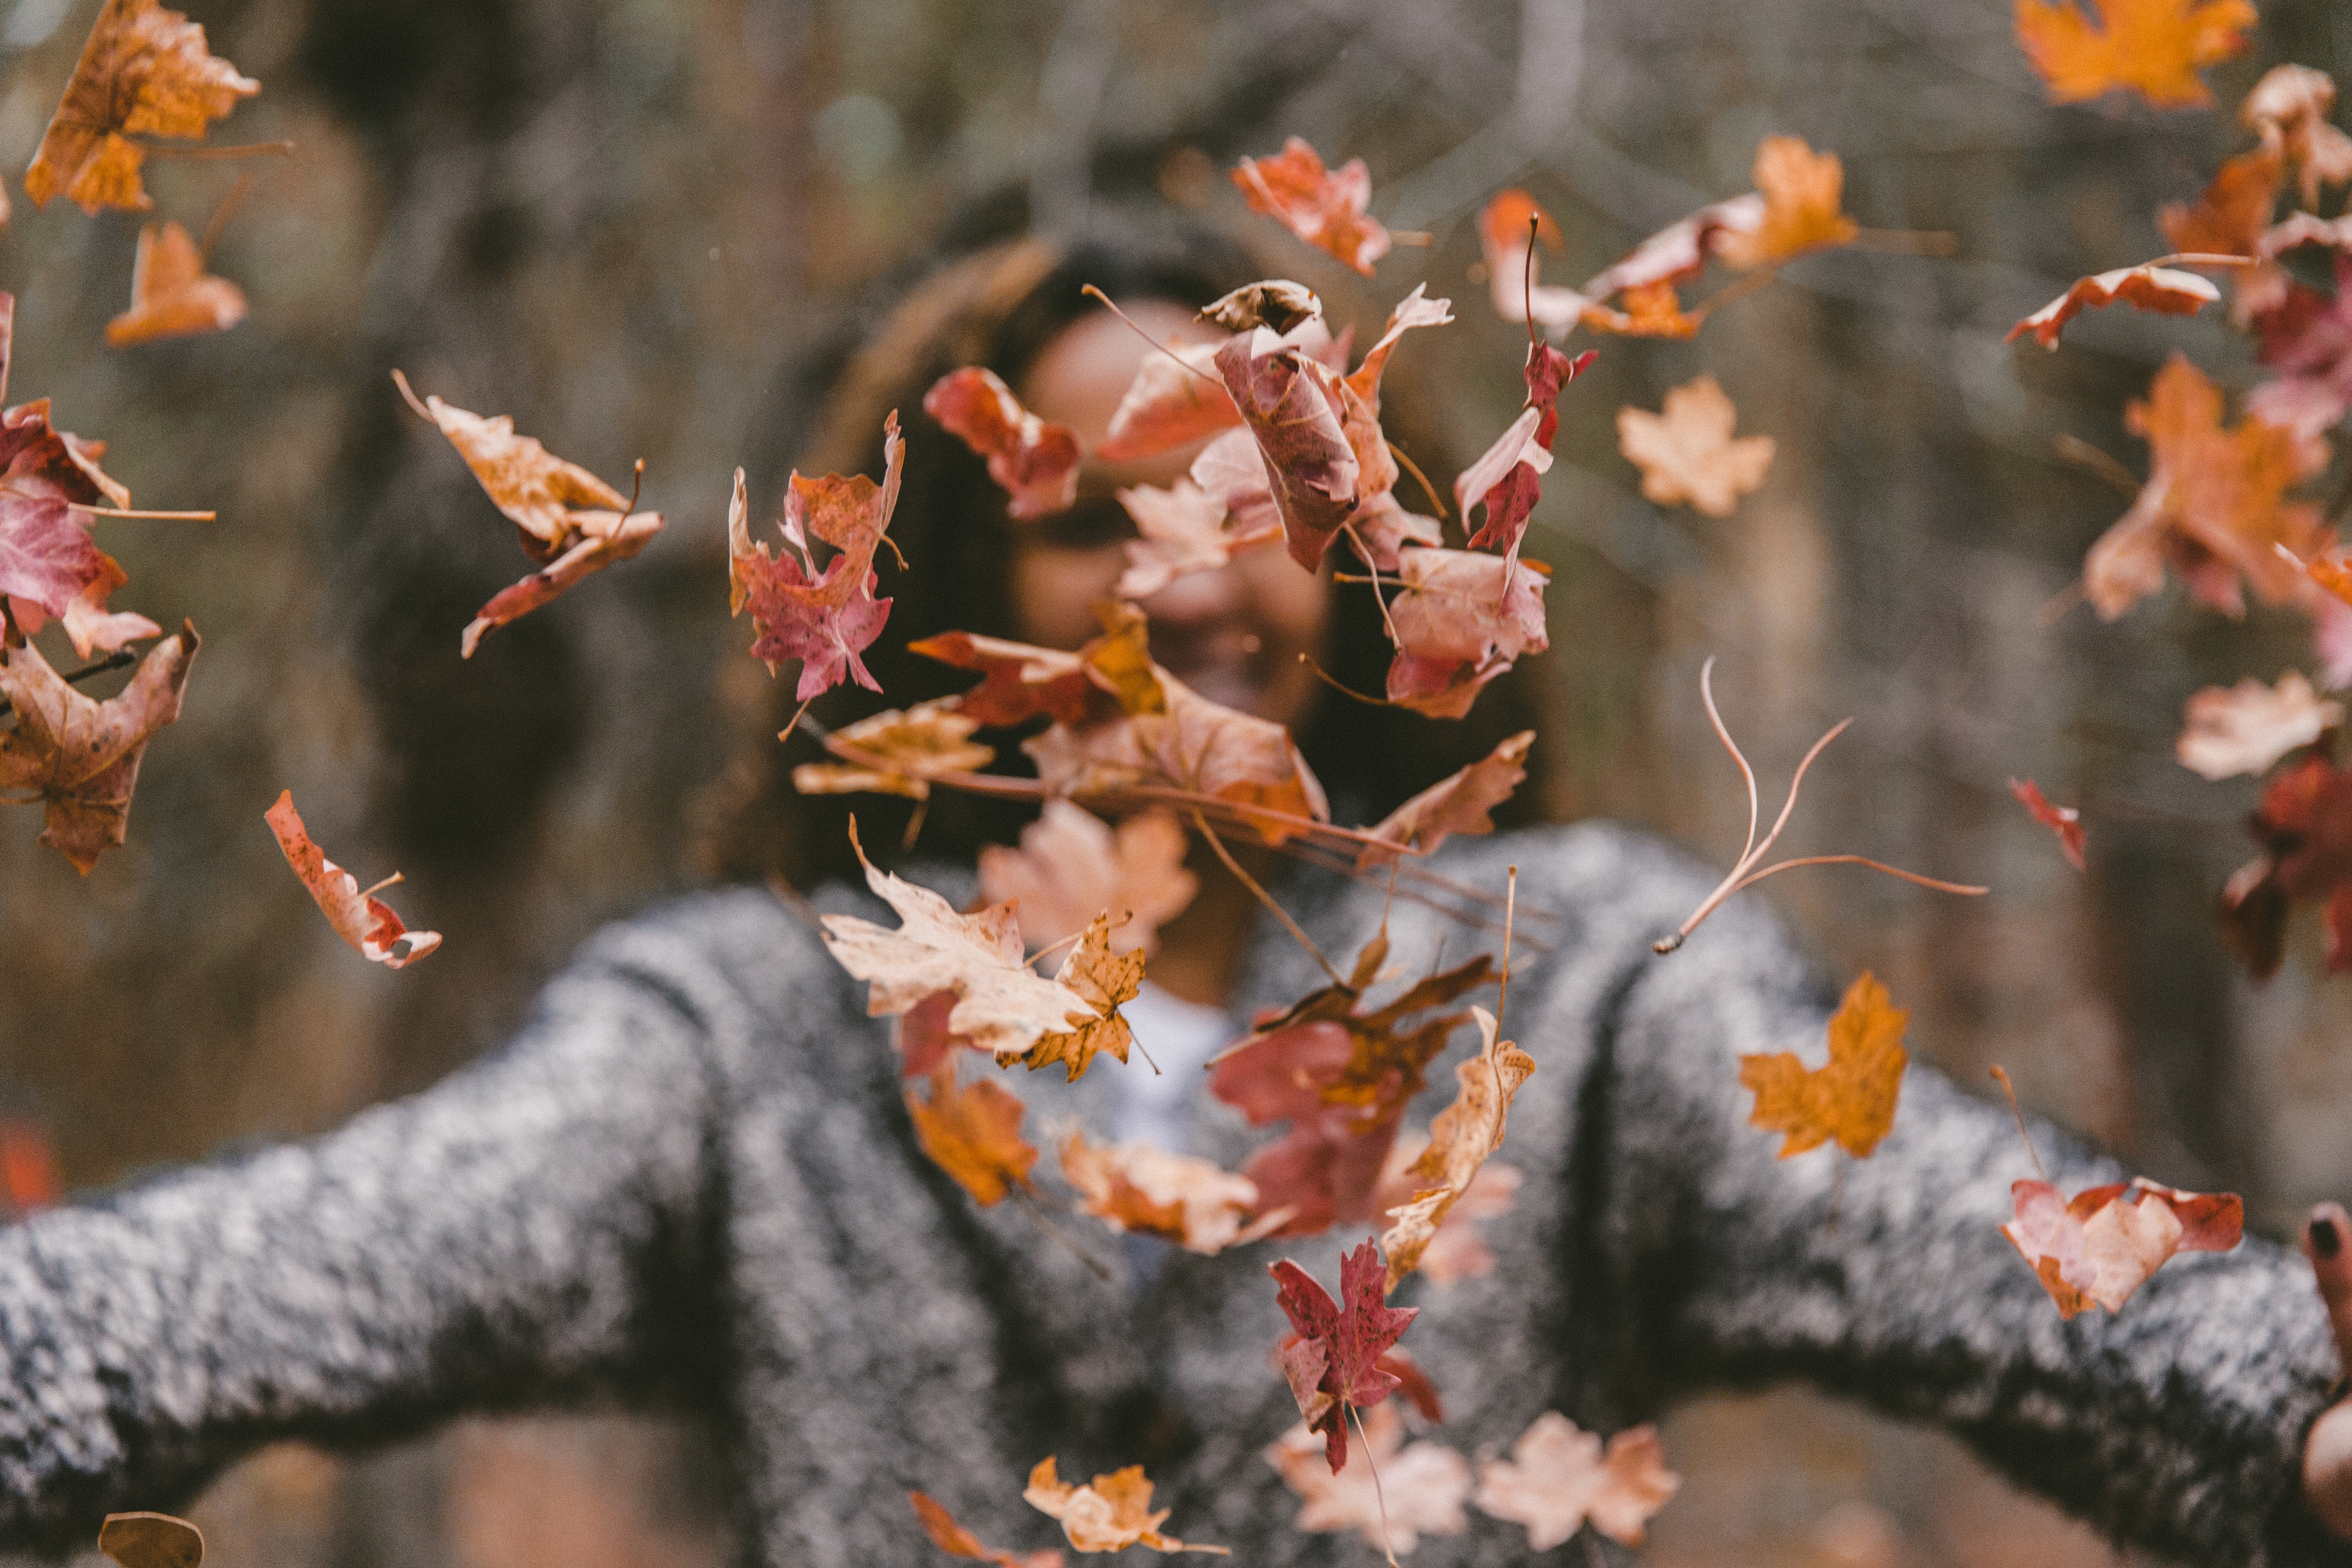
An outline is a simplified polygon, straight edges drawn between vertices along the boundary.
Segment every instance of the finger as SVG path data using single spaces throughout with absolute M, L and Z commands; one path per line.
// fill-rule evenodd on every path
M 2305 1231 L 2305 1244 L 2331 1322 L 2343 1370 L 2352 1371 L 2352 1218 L 2339 1204 L 2329 1202 L 2315 1205 Z
M 2307 1439 L 2304 1462 L 2305 1495 L 2313 1511 L 2338 1538 L 2352 1539 L 2352 1405 L 2338 1405 L 2322 1415 Z

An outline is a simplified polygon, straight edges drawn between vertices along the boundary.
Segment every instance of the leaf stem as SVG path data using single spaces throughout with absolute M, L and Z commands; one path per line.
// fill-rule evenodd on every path
M 1223 390 L 1224 384 L 1221 378 L 1210 375 L 1186 362 L 1171 349 L 1154 338 L 1124 312 L 1118 304 L 1095 285 L 1089 283 L 1082 286 L 1081 294 L 1098 300 L 1155 350 L 1165 355 L 1188 372 Z
M 1990 1069 L 1990 1075 L 2002 1088 L 2021 1135 L 2039 1177 L 2046 1181 L 2047 1174 L 2031 1137 L 2010 1077 L 2001 1066 L 1994 1063 Z
M 77 684 L 102 674 L 124 668 L 136 663 L 139 656 L 131 650 L 124 649 L 110 654 L 106 657 L 64 675 L 61 679 L 70 684 Z M 0 717 L 6 717 L 14 710 L 11 700 L 0 697 Z
M 1367 1467 L 1372 1477 L 1382 1531 L 1382 1547 L 1390 1568 L 1400 1568 L 1390 1540 L 1390 1527 L 1385 1506 L 1384 1489 L 1377 1468 L 1360 1412 L 1350 1401 L 1345 1404 L 1346 1412 L 1354 1418 Z
M 165 510 L 122 509 L 88 503 L 68 502 L 68 510 L 93 515 L 130 519 L 170 521 L 212 521 L 217 520 L 217 512 L 214 510 Z
M 1347 982 L 1320 949 L 1296 921 L 1236 860 L 1196 805 L 1192 814 L 1194 823 L 1223 863 L 1277 919 L 1290 934 L 1316 961 L 1335 985 L 1344 985 Z
M 147 142 L 134 142 L 149 156 L 186 161 L 222 161 L 269 155 L 289 155 L 296 149 L 292 141 L 269 142 L 215 147 Z

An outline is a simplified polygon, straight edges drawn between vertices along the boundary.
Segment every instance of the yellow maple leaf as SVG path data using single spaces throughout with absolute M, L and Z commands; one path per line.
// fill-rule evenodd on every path
M 2259 19 L 2252 0 L 2088 0 L 2091 16 L 2072 0 L 2016 0 L 2014 15 L 2018 40 L 2055 104 L 2088 101 L 2114 89 L 2134 89 L 2159 108 L 2200 107 L 2210 103 L 2210 95 L 2196 70 L 2234 57 L 2249 47 L 2248 32 Z
M 1860 232 L 1854 220 L 1842 212 L 1843 163 L 1835 153 L 1814 153 L 1803 140 L 1790 136 L 1770 136 L 1759 143 L 1751 176 L 1766 202 L 1761 223 L 1751 232 L 1727 230 L 1717 241 L 1717 254 L 1729 265 L 1742 268 L 1778 265 L 1811 250 L 1849 245 Z
M 928 1101 L 908 1091 L 905 1100 L 922 1150 L 985 1207 L 1003 1200 L 1013 1187 L 1028 1188 L 1028 1173 L 1038 1157 L 1037 1149 L 1020 1139 L 1019 1130 L 1025 1108 L 1018 1098 L 987 1079 L 958 1087 L 951 1063 L 934 1074 Z
M 1908 1011 L 1893 1006 L 1886 988 L 1866 971 L 1850 987 L 1828 1025 L 1829 1063 L 1809 1070 L 1793 1052 L 1742 1056 L 1740 1081 L 1757 1095 L 1751 1123 L 1764 1131 L 1787 1133 L 1779 1158 L 1802 1153 L 1833 1139 L 1855 1157 L 1867 1157 L 1891 1129 L 1907 1055 L 1902 1044 Z

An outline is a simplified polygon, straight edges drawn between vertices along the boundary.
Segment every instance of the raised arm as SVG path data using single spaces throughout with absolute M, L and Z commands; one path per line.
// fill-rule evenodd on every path
M 601 1385 L 635 1391 L 697 1375 L 697 1347 L 713 1346 L 706 1143 L 714 1089 L 709 1013 L 725 1000 L 716 984 L 663 972 L 661 944 L 622 933 L 550 987 L 522 1034 L 499 1054 L 421 1095 L 371 1110 L 321 1141 L 178 1173 L 89 1205 L 49 1212 L 0 1236 L 0 1542 L 43 1551 L 84 1545 L 107 1509 L 169 1507 L 243 1450 L 282 1436 L 347 1442 L 394 1436 L 458 1410 L 516 1404 Z
M 1965 1095 L 1933 1069 L 1910 1069 L 1893 1132 L 1868 1161 L 1829 1150 L 1779 1161 L 1780 1139 L 1748 1125 L 1752 1100 L 1738 1080 L 1740 1054 L 1790 1049 L 1821 1062 L 1827 1006 L 1802 981 L 1802 965 L 1764 920 L 1731 920 L 1629 980 L 1604 1072 L 1605 1189 L 1594 1240 L 1624 1306 L 1617 1320 L 1628 1351 L 1685 1384 L 1802 1377 L 1903 1415 L 1934 1419 L 1961 1436 L 1997 1468 L 2120 1537 L 2201 1565 L 2352 1563 L 2352 1550 L 2319 1531 L 2297 1493 L 2304 1441 L 2338 1375 L 2328 1321 L 2304 1258 L 2252 1237 L 2230 1254 L 2177 1257 L 2113 1315 L 2095 1310 L 2065 1321 L 1997 1226 L 2011 1215 L 2011 1182 L 2034 1173 L 2005 1110 Z M 2129 1173 L 2046 1126 L 2034 1134 L 2053 1180 L 2068 1192 Z

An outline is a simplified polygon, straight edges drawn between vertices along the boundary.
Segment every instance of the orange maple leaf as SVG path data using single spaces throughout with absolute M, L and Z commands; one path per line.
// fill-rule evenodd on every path
M 1859 233 L 1858 224 L 1842 212 L 1843 165 L 1836 153 L 1814 153 L 1801 138 L 1776 135 L 1763 139 L 1755 154 L 1752 178 L 1765 203 L 1760 222 L 1752 229 L 1728 228 L 1718 238 L 1714 250 L 1727 265 L 1742 268 L 1779 265 L 1810 251 L 1851 244 Z
M 1157 1528 L 1171 1511 L 1149 1509 L 1153 1487 L 1140 1464 L 1097 1476 L 1083 1487 L 1059 1481 L 1055 1458 L 1049 1455 L 1034 1468 L 1023 1495 L 1035 1509 L 1060 1521 L 1071 1544 L 1082 1553 L 1114 1552 L 1138 1543 L 1162 1553 L 1192 1552 L 1228 1555 L 1227 1547 L 1186 1543 L 1160 1533 Z
M 409 931 L 394 911 L 373 895 L 383 887 L 401 879 L 398 873 L 363 892 L 352 874 L 326 858 L 309 835 L 289 791 L 284 792 L 264 816 L 289 862 L 340 937 L 369 960 L 396 970 L 429 955 L 443 941 L 438 932 Z
M 1599 1436 L 1582 1431 L 1559 1412 L 1546 1412 L 1515 1442 L 1509 1460 L 1489 1460 L 1483 1468 L 1475 1505 L 1490 1516 L 1527 1526 L 1531 1551 L 1542 1552 L 1568 1541 L 1586 1523 L 1622 1543 L 1637 1547 L 1643 1542 L 1646 1523 L 1679 1489 L 1680 1478 L 1665 1468 L 1655 1427 L 1645 1425 L 1616 1433 L 1604 1447 Z
M 158 728 L 176 721 L 190 665 L 201 643 L 191 622 L 180 631 L 150 649 L 128 687 L 101 703 L 86 697 L 56 673 L 31 642 L 0 652 L 0 693 L 13 707 L 18 722 L 0 739 L 0 789 L 31 790 L 44 805 L 46 825 L 40 841 L 58 849 L 86 876 L 103 851 L 123 844 L 127 818 L 144 749 Z
M 2193 315 L 2206 304 L 2218 302 L 2221 297 L 2217 285 L 2195 274 L 2150 263 L 2108 271 L 2077 279 L 2063 294 L 2016 322 L 2003 340 L 2009 342 L 2029 333 L 2043 347 L 2055 352 L 2063 326 L 2084 309 L 2103 309 L 2121 300 L 2140 310 L 2172 315 Z
M 1643 497 L 1663 506 L 1685 501 L 1706 516 L 1729 517 L 1740 497 L 1762 487 L 1777 448 L 1770 436 L 1733 437 L 1738 410 L 1712 376 L 1704 374 L 1692 382 L 1666 392 L 1660 415 L 1629 405 L 1618 409 L 1616 420 L 1621 453 L 1642 470 Z
M 2084 593 L 2103 619 L 2117 618 L 2141 598 L 2160 590 L 2168 563 L 2199 601 L 2232 615 L 2243 613 L 2242 579 L 2267 603 L 2296 604 L 2309 592 L 2298 562 L 2322 555 L 2334 542 L 2315 506 L 2286 499 L 2285 491 L 2307 476 L 2311 453 L 2291 430 L 2254 418 L 2224 426 L 2222 394 L 2188 358 L 2176 353 L 2153 379 L 2148 397 L 2126 407 L 2126 426 L 2151 446 L 2151 476 L 2132 507 L 2093 544 L 2084 560 Z
M 1018 849 L 989 845 L 980 851 L 979 868 L 982 897 L 991 903 L 1014 900 L 1024 940 L 1033 948 L 1045 948 L 1084 931 L 1093 919 L 1108 910 L 1116 923 L 1109 938 L 1112 952 L 1152 951 L 1158 928 L 1189 906 L 1198 889 L 1198 879 L 1182 866 L 1188 840 L 1173 813 L 1157 807 L 1126 816 L 1115 827 L 1069 801 L 1048 800 L 1036 822 L 1023 830 Z
M 1231 174 L 1252 210 L 1276 217 L 1301 239 L 1322 249 L 1367 277 L 1374 275 L 1374 264 L 1391 248 L 1391 236 L 1383 226 L 1366 213 L 1371 189 L 1367 166 L 1360 157 L 1329 170 L 1312 146 L 1301 138 L 1291 136 L 1280 154 L 1262 159 L 1244 157 Z
M 1039 1152 L 1018 1136 L 1025 1109 L 1020 1099 L 986 1079 L 959 1087 L 951 1060 L 933 1071 L 928 1100 L 908 1089 L 905 1100 L 922 1151 L 984 1207 L 994 1205 L 1016 1187 L 1025 1190 Z
M 138 133 L 201 140 L 210 121 L 228 115 L 239 100 L 257 94 L 260 85 L 207 52 L 203 27 L 150 0 L 106 0 L 25 177 L 26 193 L 38 208 L 60 192 L 93 215 L 106 206 L 142 210 L 153 205 L 140 178 L 146 149 L 128 137 Z
M 2249 44 L 2248 33 L 2259 19 L 2252 0 L 2087 0 L 2092 15 L 2087 16 L 2074 0 L 2016 0 L 2014 14 L 2017 38 L 2054 103 L 2082 102 L 2117 89 L 2137 90 L 2157 108 L 2200 108 L 2210 102 L 2210 93 L 2195 72 L 2242 53 Z
M 1470 1009 L 1483 1038 L 1479 1055 L 1456 1066 L 1458 1096 L 1432 1123 L 1429 1145 L 1404 1173 L 1415 1185 L 1411 1201 L 1388 1210 L 1389 1226 L 1380 1237 L 1381 1249 L 1387 1260 L 1386 1289 L 1391 1292 L 1417 1267 L 1452 1208 L 1466 1194 L 1485 1163 L 1502 1145 L 1509 1106 L 1517 1089 L 1535 1070 L 1534 1059 L 1511 1042 L 1497 1040 L 1497 1019 L 1480 1006 Z
M 1083 1199 L 1081 1208 L 1123 1232 L 1159 1237 L 1204 1257 L 1252 1239 L 1264 1228 L 1244 1224 L 1258 1204 L 1257 1186 L 1247 1178 L 1223 1170 L 1211 1162 L 1139 1143 L 1096 1145 L 1074 1130 L 1061 1146 L 1061 1172 Z
M 1866 971 L 1850 987 L 1828 1025 L 1829 1061 L 1822 1068 L 1809 1070 L 1793 1052 L 1746 1055 L 1741 1058 L 1740 1081 L 1757 1095 L 1751 1122 L 1759 1128 L 1786 1133 L 1779 1158 L 1802 1153 L 1833 1139 L 1854 1157 L 1868 1157 L 1891 1128 L 1907 1056 L 1902 1043 L 1908 1011 L 1893 1006 L 1886 988 Z
M 234 282 L 204 271 L 205 258 L 184 226 L 174 221 L 142 227 L 135 253 L 131 308 L 110 320 L 104 334 L 109 346 L 121 347 L 170 337 L 227 330 L 245 318 L 247 309 L 245 294 Z
M 1001 1568 L 1062 1568 L 1064 1555 L 1058 1549 L 1023 1553 L 991 1549 L 983 1544 L 971 1531 L 957 1521 L 945 1507 L 921 1491 L 909 1492 L 909 1502 L 933 1543 L 952 1556 L 990 1562 Z
M 1487 756 L 1466 766 L 1407 800 L 1368 832 L 1377 842 L 1366 844 L 1358 855 L 1359 870 L 1394 860 L 1400 848 L 1430 853 L 1453 834 L 1481 835 L 1493 831 L 1492 808 L 1508 799 L 1526 777 L 1525 761 L 1536 739 L 1534 731 L 1524 731 L 1506 739 Z
M 1007 492 L 1009 515 L 1017 520 L 1035 519 L 1068 509 L 1076 499 L 1082 449 L 1076 432 L 1067 425 L 1046 422 L 1023 406 L 1005 382 L 985 367 L 967 366 L 948 373 L 925 392 L 923 410 L 986 461 L 990 477 Z

